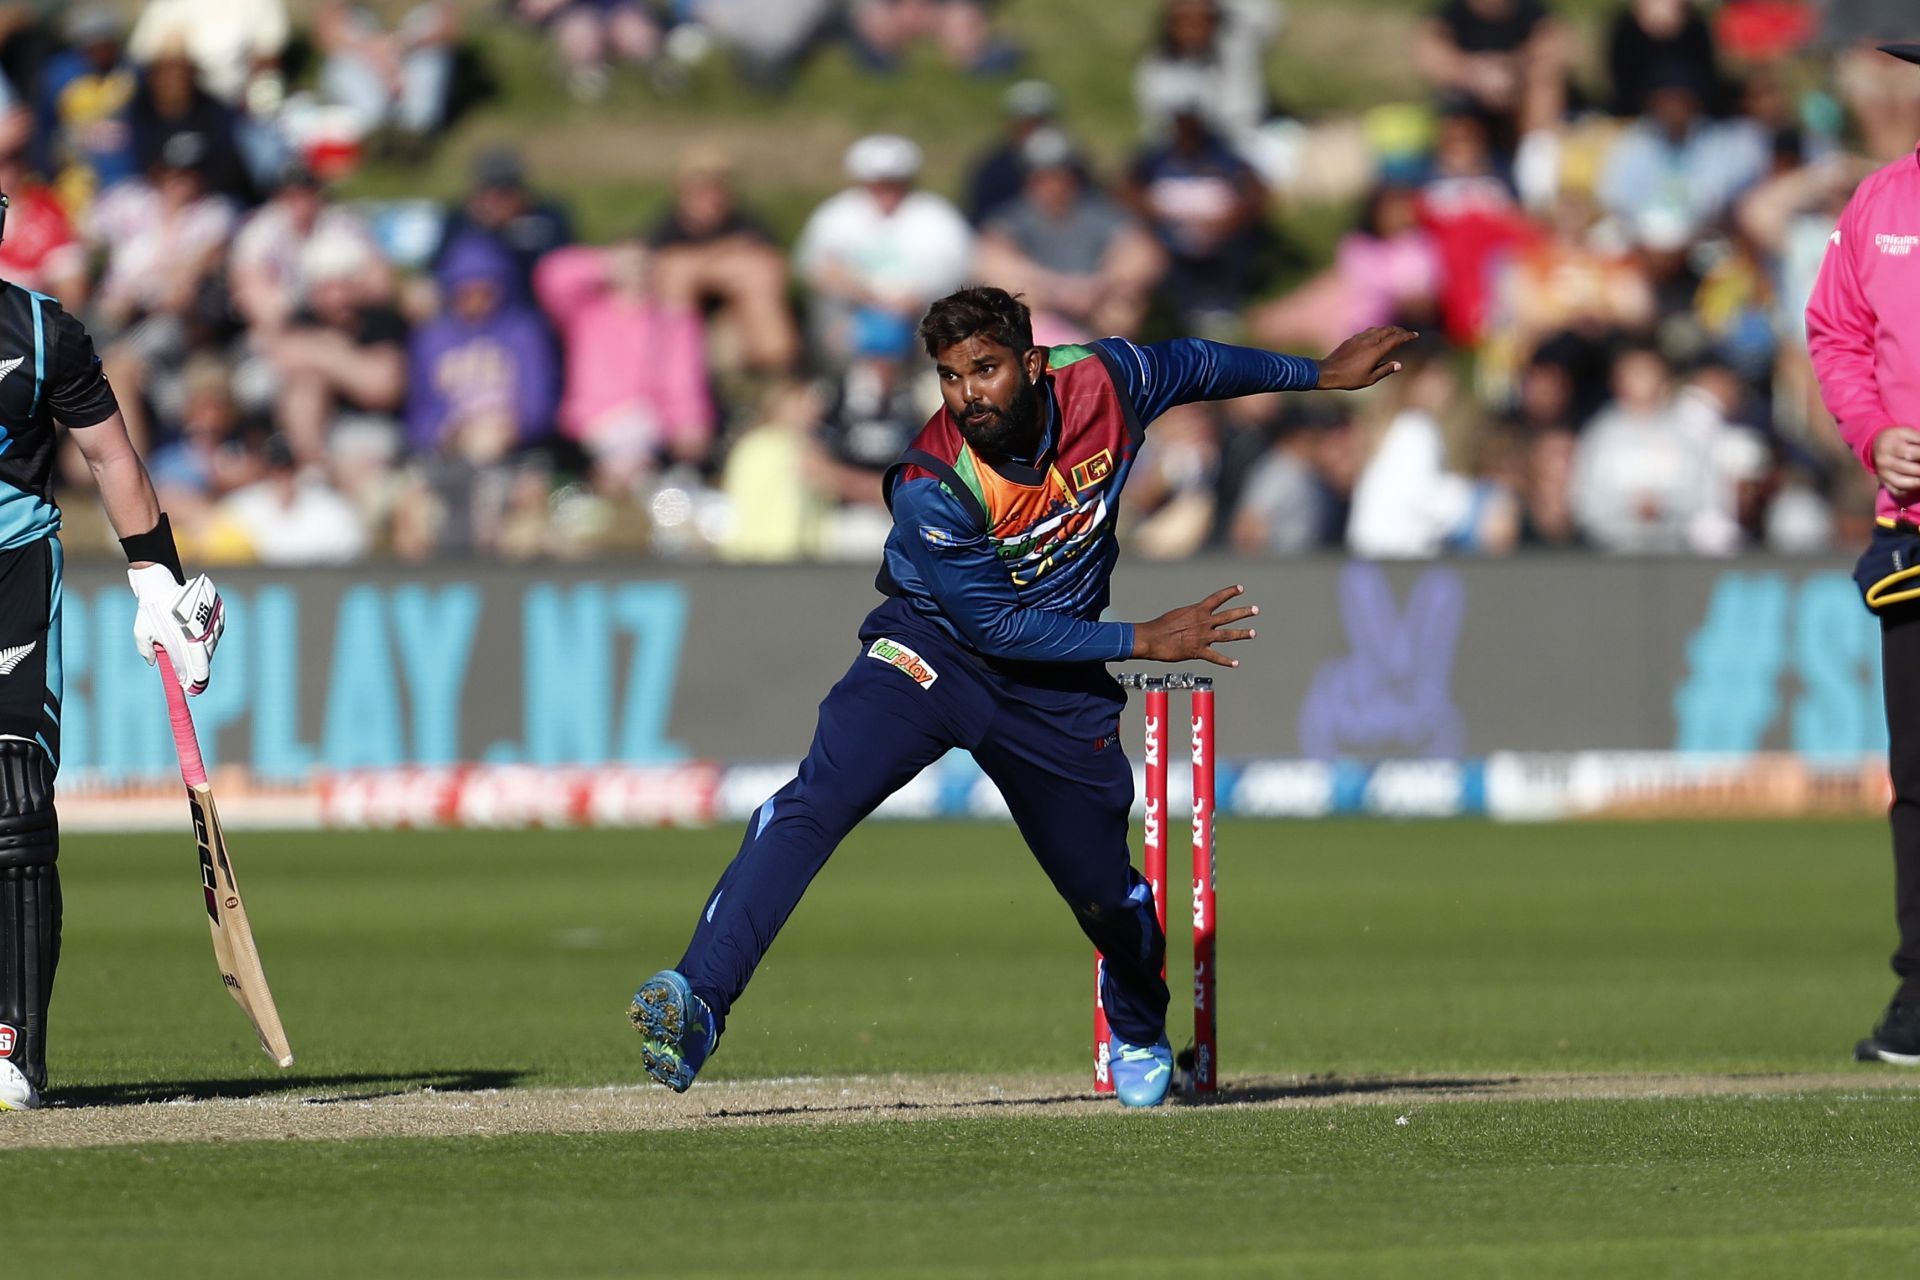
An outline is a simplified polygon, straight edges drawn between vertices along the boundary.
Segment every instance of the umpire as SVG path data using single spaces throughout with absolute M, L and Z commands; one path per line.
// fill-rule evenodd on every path
M 1890 813 L 1894 850 L 1896 914 L 1900 937 L 1891 963 L 1901 983 L 1872 1034 L 1857 1044 L 1856 1058 L 1920 1067 L 1920 515 L 1920 301 L 1920 155 L 1909 155 L 1869 176 L 1852 196 L 1829 242 L 1806 315 L 1810 353 L 1826 404 L 1848 445 L 1879 482 L 1874 535 L 1855 572 L 1867 605 L 1879 617 L 1883 647 L 1883 677 L 1893 798 Z M 1882 52 L 1920 64 L 1920 44 L 1881 45 Z
M 136 598 L 134 634 L 137 647 L 151 665 L 156 644 L 167 650 L 188 693 L 202 691 L 224 622 L 220 597 L 205 575 L 186 582 L 171 532 L 86 330 L 51 298 L 0 280 L 0 1111 L 35 1108 L 46 1079 L 46 1020 L 60 948 L 61 908 L 53 782 L 59 762 L 62 679 L 60 514 L 50 494 L 58 428 L 67 427 L 90 468 L 108 516 L 130 561 L 129 580 Z M 0 194 L 0 236 L 4 236 L 6 197 Z

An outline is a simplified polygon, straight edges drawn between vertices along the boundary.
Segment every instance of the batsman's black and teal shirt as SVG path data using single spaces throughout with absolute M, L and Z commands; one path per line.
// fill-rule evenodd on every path
M 58 426 L 83 429 L 103 422 L 119 408 L 85 328 L 50 297 L 0 281 L 0 551 L 18 548 L 51 535 L 59 528 L 59 514 L 51 493 Z
M 39 743 L 56 769 L 59 763 L 62 684 L 61 592 L 62 560 L 58 538 L 59 513 L 51 494 L 58 427 L 89 428 L 110 419 L 118 407 L 86 330 L 51 298 L 0 281 L 0 735 Z

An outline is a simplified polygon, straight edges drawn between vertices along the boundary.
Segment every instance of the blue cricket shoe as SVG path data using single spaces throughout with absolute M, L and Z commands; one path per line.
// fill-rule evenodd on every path
M 643 1038 L 642 1053 L 645 1070 L 652 1079 L 679 1092 L 686 1092 L 718 1042 L 713 1015 L 704 1001 L 693 994 L 685 978 L 675 970 L 663 970 L 650 978 L 636 991 L 629 1010 L 631 1023 Z
M 1158 1106 L 1167 1097 L 1173 1078 L 1173 1053 L 1164 1034 L 1156 1044 L 1144 1046 L 1130 1044 L 1111 1034 L 1109 1068 L 1116 1095 L 1124 1106 L 1137 1108 Z

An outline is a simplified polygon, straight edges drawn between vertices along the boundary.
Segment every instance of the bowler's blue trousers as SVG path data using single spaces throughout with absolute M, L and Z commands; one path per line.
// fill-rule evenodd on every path
M 899 600 L 888 600 L 862 625 L 860 655 L 822 703 L 815 737 L 797 776 L 750 817 L 740 850 L 709 898 L 678 971 L 723 1022 L 810 883 L 848 832 L 884 800 L 951 748 L 967 749 L 1003 795 L 1023 836 L 1089 939 L 1106 957 L 1103 998 L 1113 1031 L 1131 1043 L 1153 1043 L 1162 1035 L 1170 993 L 1161 975 L 1165 946 L 1146 882 L 1131 866 L 1128 831 L 1134 781 L 1118 733 L 1125 695 L 1101 664 L 987 665 Z M 884 639 L 920 657 L 919 678 L 871 651 Z

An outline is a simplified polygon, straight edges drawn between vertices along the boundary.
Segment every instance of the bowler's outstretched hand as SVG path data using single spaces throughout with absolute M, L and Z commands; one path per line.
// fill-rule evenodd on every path
M 1258 606 L 1223 607 L 1245 591 L 1240 584 L 1220 589 L 1198 603 L 1174 609 L 1150 621 L 1135 625 L 1133 658 L 1172 663 L 1202 659 L 1225 667 L 1237 667 L 1239 662 L 1220 653 L 1215 645 L 1252 639 L 1257 632 L 1235 625 L 1259 615 Z
M 1419 336 L 1415 331 L 1396 326 L 1381 326 L 1367 329 L 1347 339 L 1320 362 L 1320 377 L 1315 389 L 1326 390 L 1356 390 L 1371 386 L 1401 369 L 1403 364 L 1390 358 L 1397 349 Z

